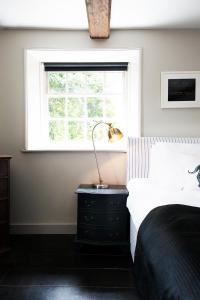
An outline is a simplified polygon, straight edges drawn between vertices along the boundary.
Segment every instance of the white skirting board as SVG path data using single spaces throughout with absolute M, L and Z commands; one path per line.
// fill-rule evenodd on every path
M 75 223 L 14 223 L 10 224 L 10 233 L 13 234 L 75 234 L 77 230 L 77 224 Z

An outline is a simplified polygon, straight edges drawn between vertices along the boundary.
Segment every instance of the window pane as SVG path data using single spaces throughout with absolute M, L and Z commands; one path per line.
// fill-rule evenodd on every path
M 89 98 L 87 98 L 87 107 L 88 117 L 103 117 L 103 100 L 101 98 L 91 97 Z
M 85 91 L 85 82 L 86 82 L 85 78 L 85 74 L 82 72 L 68 72 L 67 75 L 67 88 L 69 93 L 84 93 Z
M 119 102 L 117 97 L 113 97 L 115 98 L 107 98 L 105 101 L 105 116 L 108 117 L 117 117 L 119 110 L 118 111 Z
M 97 94 L 99 94 L 103 92 L 103 87 L 104 73 L 102 72 L 88 72 L 86 75 L 86 88 L 88 93 Z
M 64 72 L 48 72 L 48 89 L 49 93 L 61 93 L 65 92 L 66 88 L 66 73 Z
M 49 115 L 52 117 L 64 117 L 65 115 L 65 98 L 49 98 Z
M 54 141 L 60 141 L 64 139 L 64 121 L 50 121 L 49 124 L 49 138 Z
M 103 73 L 99 72 L 82 72 L 78 71 L 80 72 L 68 72 L 67 74 L 67 78 L 68 92 L 71 93 L 81 93 L 88 94 L 93 93 L 91 94 L 97 93 L 101 93 L 103 90 Z
M 69 121 L 68 124 L 68 136 L 70 140 L 79 140 L 84 138 L 84 123 L 80 121 Z
M 104 141 L 108 140 L 108 126 L 104 124 L 100 124 L 99 126 L 95 128 L 94 135 L 94 139 L 97 140 L 106 140 Z M 87 139 L 90 140 L 92 139 L 92 130 L 96 123 L 91 121 L 87 123 Z
M 77 118 L 85 116 L 84 115 L 84 100 L 83 98 L 79 98 L 71 97 L 67 99 L 67 113 L 68 117 L 77 117 Z
M 122 93 L 123 91 L 123 73 L 121 72 L 106 72 L 105 75 L 105 83 L 104 92 L 107 93 L 114 93 L 114 94 L 118 93 Z

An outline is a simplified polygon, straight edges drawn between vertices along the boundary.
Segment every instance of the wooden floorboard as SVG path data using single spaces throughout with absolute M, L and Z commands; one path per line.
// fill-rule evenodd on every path
M 0 299 L 3 300 L 27 300 L 60 300 L 73 299 L 91 300 L 102 299 L 110 300 L 126 299 L 139 300 L 136 288 L 131 257 L 129 252 L 117 247 L 93 247 L 89 246 L 79 247 L 74 243 L 74 236 L 70 235 L 42 235 L 38 236 L 12 236 L 11 241 L 11 251 L 5 254 L 0 257 Z

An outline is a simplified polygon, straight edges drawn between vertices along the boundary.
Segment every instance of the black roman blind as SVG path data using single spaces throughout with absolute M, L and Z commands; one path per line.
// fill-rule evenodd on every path
M 46 72 L 51 71 L 127 71 L 128 67 L 128 62 L 80 62 L 74 62 L 76 63 L 70 62 L 71 63 L 61 62 L 58 63 L 54 62 L 45 62 L 44 65 L 44 69 Z

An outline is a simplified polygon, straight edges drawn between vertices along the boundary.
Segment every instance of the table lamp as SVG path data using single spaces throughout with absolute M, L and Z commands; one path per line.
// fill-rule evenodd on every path
M 95 145 L 94 136 L 94 132 L 97 126 L 101 124 L 104 124 L 108 126 L 108 136 L 109 142 L 115 142 L 121 139 L 123 136 L 122 132 L 117 128 L 114 128 L 112 125 L 112 123 L 108 123 L 101 121 L 96 124 L 95 125 L 92 130 L 92 140 L 93 144 L 94 152 L 96 163 L 98 174 L 99 179 L 99 183 L 95 184 L 93 184 L 94 187 L 98 189 L 104 189 L 109 187 L 108 184 L 104 184 L 102 178 L 100 174 L 100 171 L 97 156 Z

